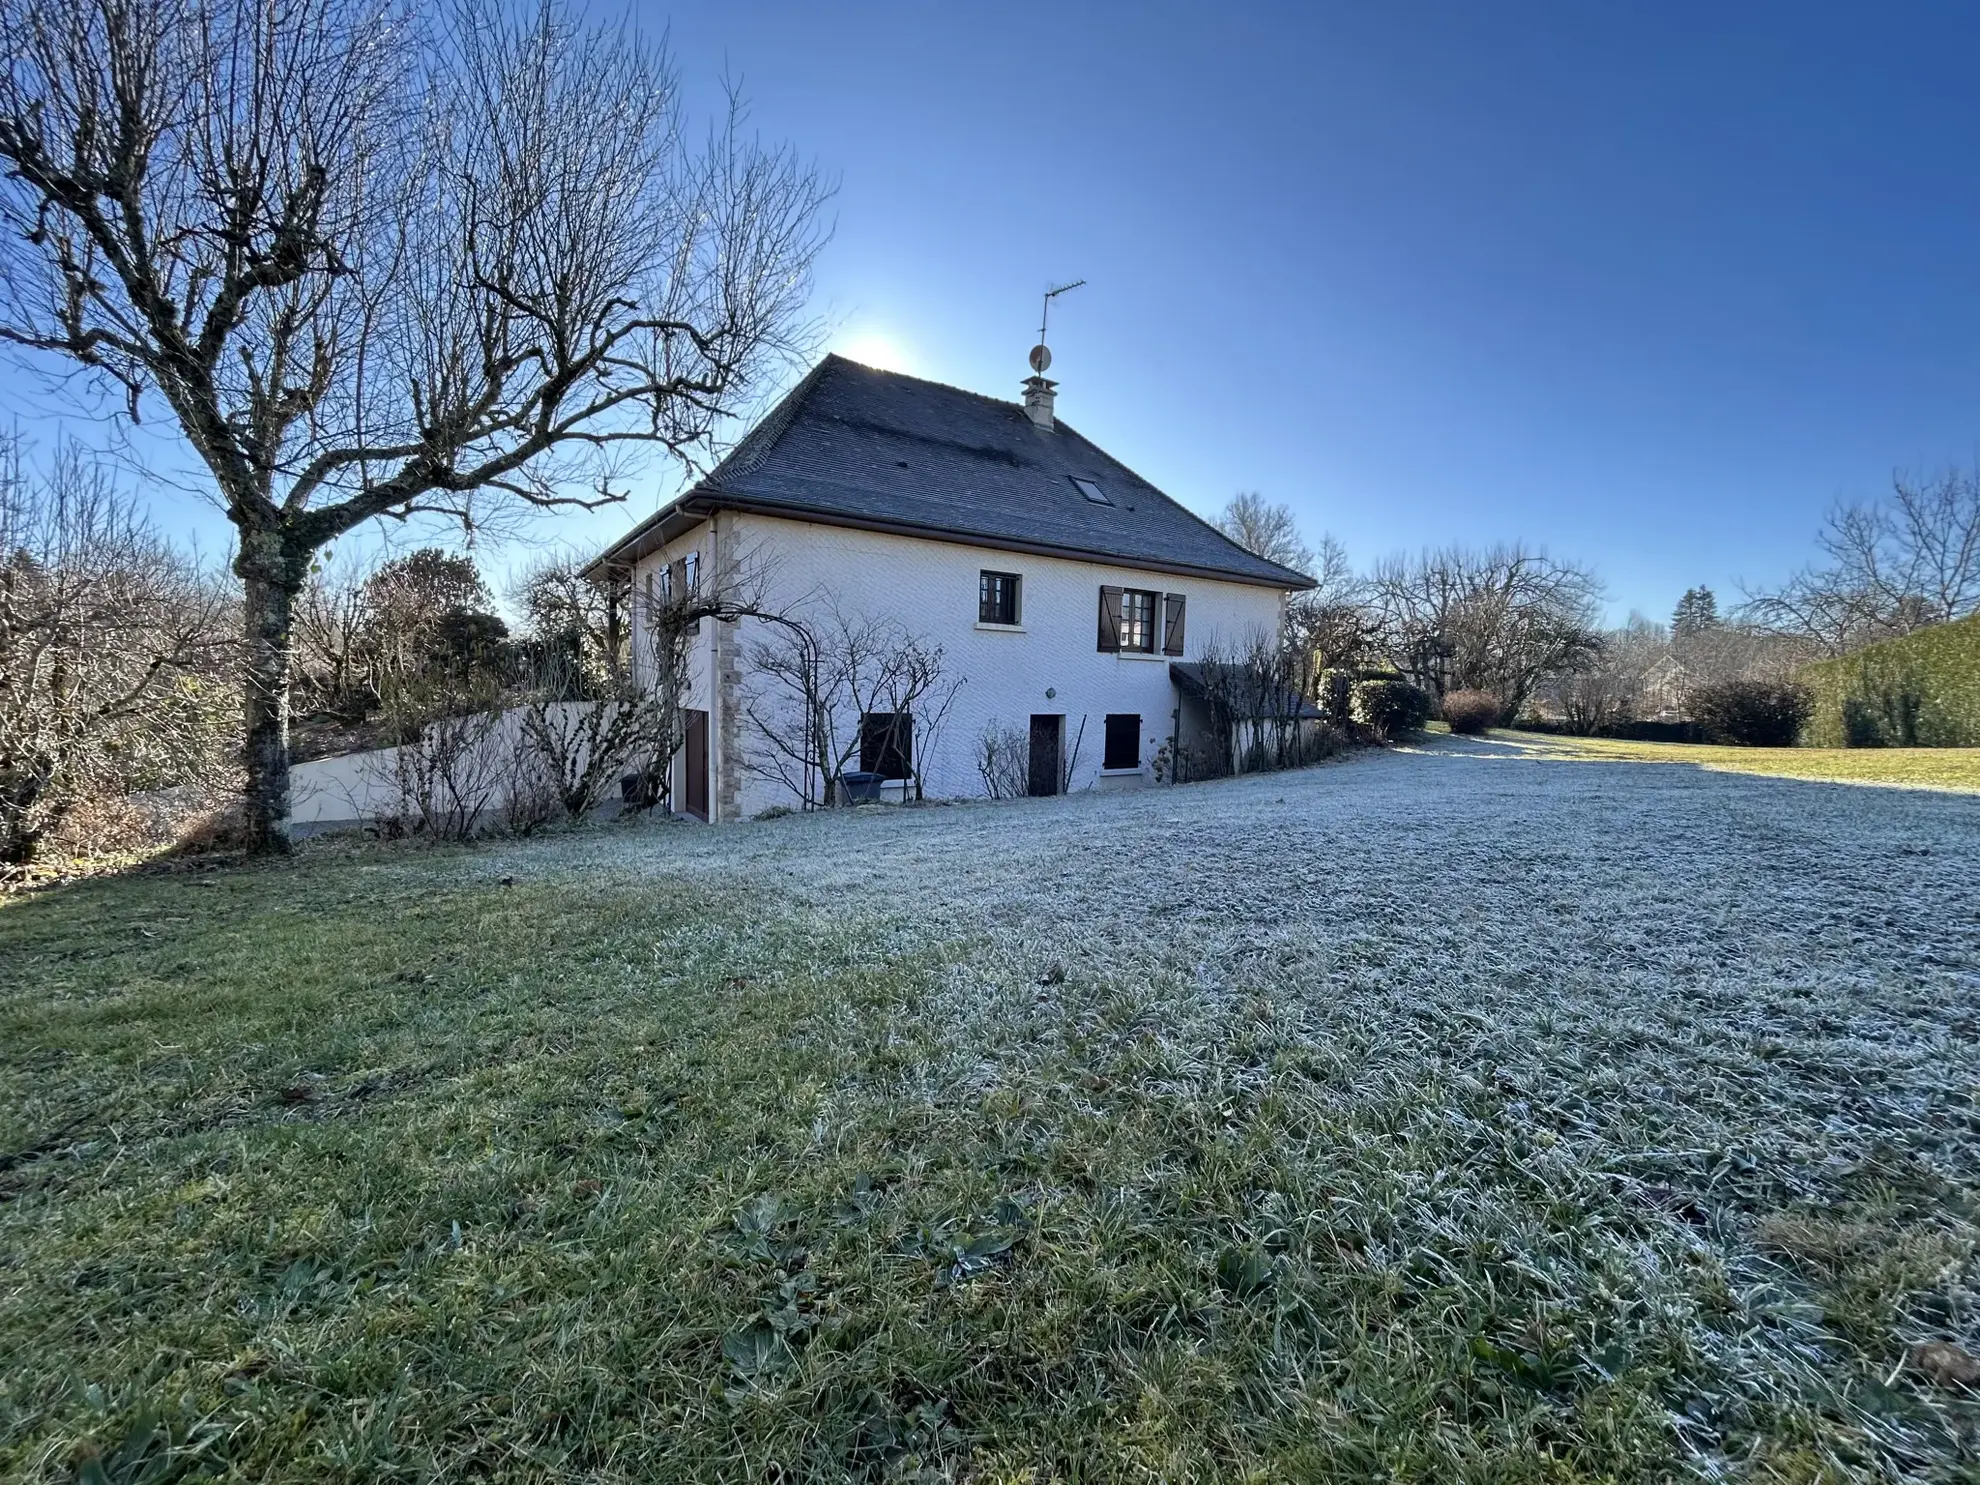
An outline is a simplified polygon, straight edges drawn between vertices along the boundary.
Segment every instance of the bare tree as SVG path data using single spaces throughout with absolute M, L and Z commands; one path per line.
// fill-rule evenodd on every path
M 1381 623 L 1381 646 L 1397 669 L 1437 699 L 1456 689 L 1489 691 L 1503 700 L 1507 714 L 1515 714 L 1545 677 L 1577 669 L 1600 650 L 1600 635 L 1596 631 L 1601 585 L 1590 570 L 1514 544 L 1479 550 L 1452 547 L 1379 563 L 1370 580 L 1370 602 Z
M 1241 492 L 1232 498 L 1214 523 L 1224 535 L 1253 554 L 1298 572 L 1308 572 L 1314 563 L 1314 553 L 1301 538 L 1296 519 L 1288 505 L 1270 503 L 1258 492 Z M 1329 554 L 1340 550 L 1329 538 Z
M 1332 736 L 1319 726 L 1320 716 L 1311 699 L 1317 689 L 1318 666 L 1314 651 L 1285 643 L 1267 632 L 1253 631 L 1234 644 L 1212 643 L 1201 651 L 1198 668 L 1216 756 L 1186 760 L 1200 777 L 1293 767 L 1315 760 L 1332 750 Z
M 215 726 L 216 701 L 228 681 L 223 601 L 196 566 L 166 546 L 126 508 L 112 480 L 71 445 L 57 450 L 45 479 L 26 475 L 17 438 L 0 439 L 0 870 L 25 866 L 43 840 L 85 799 L 187 781 L 219 768 L 224 751 Z
M 294 622 L 294 685 L 299 709 L 319 710 L 346 717 L 360 717 L 381 704 L 380 680 L 369 642 L 375 628 L 366 590 L 365 575 L 356 562 L 348 558 L 316 564 L 296 599 Z
M 684 743 L 691 674 L 691 648 L 704 623 L 735 623 L 748 616 L 775 619 L 763 604 L 769 568 L 747 547 L 729 556 L 720 566 L 698 571 L 694 583 L 671 584 L 632 596 L 644 645 L 634 665 L 621 662 L 622 644 L 603 592 L 571 560 L 539 564 L 524 582 L 534 629 L 530 678 L 520 707 L 522 744 L 534 761 L 529 772 L 572 819 L 587 816 L 629 775 L 639 783 L 626 802 L 639 808 L 668 802 L 671 760 Z
M 1645 709 L 1649 679 L 1659 663 L 1672 656 L 1670 630 L 1633 613 L 1625 627 L 1602 634 L 1600 647 L 1587 655 L 1574 669 L 1549 677 L 1537 688 L 1540 696 L 1557 710 L 1570 731 L 1590 736 L 1607 727 L 1639 718 Z
M 927 708 L 935 724 L 907 743 L 910 774 L 918 790 L 930 731 L 939 731 L 961 682 L 947 672 L 944 651 L 891 620 L 850 614 L 835 605 L 821 615 L 764 614 L 774 631 L 751 647 L 751 676 L 743 708 L 759 745 L 746 756 L 746 768 L 791 790 L 805 810 L 835 800 L 838 780 L 861 752 L 865 719 L 878 714 L 909 718 L 908 727 L 916 726 L 917 709 Z
M 1980 468 L 1972 471 L 1950 470 L 1924 481 L 1896 475 L 1891 494 L 1880 502 L 1840 505 L 1831 510 L 1816 540 L 1826 560 L 1796 572 L 1779 591 L 1749 597 L 1747 616 L 1779 632 L 1803 638 L 1832 655 L 1980 611 Z
M 244 589 L 244 701 L 250 838 L 261 849 L 282 849 L 288 817 L 288 715 L 294 607 L 317 549 L 367 520 L 435 513 L 473 529 L 516 509 L 619 499 L 629 457 L 657 444 L 690 464 L 705 463 L 718 424 L 790 351 L 818 241 L 819 180 L 789 154 L 748 140 L 737 103 L 702 144 L 690 140 L 665 56 L 630 31 L 587 29 L 557 0 L 518 12 L 485 0 L 426 10 L 347 0 L 0 0 L 0 163 L 0 338 L 83 368 L 123 392 L 129 417 L 162 405 L 203 464 L 239 537 L 234 567 Z

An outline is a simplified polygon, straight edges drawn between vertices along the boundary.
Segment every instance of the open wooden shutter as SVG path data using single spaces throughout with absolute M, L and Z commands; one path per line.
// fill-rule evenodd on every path
M 1184 652 L 1186 595 L 1170 593 L 1164 595 L 1164 608 L 1165 612 L 1163 654 L 1180 657 Z
M 1098 638 L 1098 650 L 1104 652 L 1118 652 L 1121 648 L 1121 636 L 1123 616 L 1123 589 L 1119 587 L 1101 586 L 1100 591 Z

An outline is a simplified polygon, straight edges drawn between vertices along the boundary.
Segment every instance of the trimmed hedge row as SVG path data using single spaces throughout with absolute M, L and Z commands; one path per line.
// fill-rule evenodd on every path
M 1980 745 L 1980 613 L 1952 623 L 1936 625 L 1898 639 L 1881 642 L 1846 656 L 1805 666 L 1796 677 L 1813 696 L 1813 712 L 1801 738 L 1805 745 L 1832 747 L 1895 746 L 1955 747 Z
M 1707 741 L 1704 729 L 1694 722 L 1641 720 L 1605 723 L 1595 728 L 1593 734 L 1581 734 L 1562 721 L 1526 714 L 1511 724 L 1518 730 L 1549 735 L 1589 735 L 1609 739 L 1668 743 L 1699 744 Z

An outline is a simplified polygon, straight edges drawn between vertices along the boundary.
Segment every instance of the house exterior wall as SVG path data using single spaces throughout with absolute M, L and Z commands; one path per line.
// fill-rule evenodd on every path
M 694 554 L 702 572 L 711 572 L 718 534 L 714 520 L 703 523 L 636 564 L 632 580 L 632 595 L 629 631 L 635 679 L 651 680 L 654 647 L 647 606 L 671 564 Z M 687 661 L 688 687 L 683 706 L 710 713 L 711 777 L 710 801 L 711 817 L 721 817 L 721 800 L 714 775 L 719 774 L 716 678 L 716 630 L 724 626 L 705 620 L 689 642 Z M 684 750 L 677 753 L 670 766 L 672 806 L 678 812 L 685 801 Z
M 918 721 L 915 740 L 931 797 L 972 797 L 986 792 L 975 763 L 978 739 L 991 726 L 1027 733 L 1033 714 L 1064 715 L 1064 749 L 1078 751 L 1071 789 L 1133 787 L 1152 780 L 1156 753 L 1173 738 L 1178 700 L 1167 666 L 1174 659 L 1195 660 L 1215 644 L 1236 648 L 1257 632 L 1276 633 L 1283 602 L 1281 591 L 1243 583 L 1149 573 L 1128 566 L 1009 553 L 959 544 L 726 512 L 637 564 L 634 574 L 635 610 L 649 576 L 694 548 L 707 575 L 736 562 L 761 577 L 772 604 L 817 623 L 839 611 L 852 619 L 885 619 L 943 651 L 945 670 L 962 681 L 933 744 Z M 751 696 L 767 700 L 771 689 L 749 658 L 760 645 L 778 643 L 778 629 L 758 619 L 704 624 L 690 652 L 691 705 L 711 712 L 712 797 L 717 818 L 735 819 L 800 802 L 788 785 L 763 777 L 766 746 L 743 715 Z M 1186 595 L 1185 650 L 1181 657 L 1161 654 L 1149 655 L 1116 654 L 1098 649 L 1099 592 L 1104 585 Z M 1008 629 L 978 623 L 978 575 L 987 568 L 1021 578 L 1019 625 Z M 1137 765 L 1122 771 L 1103 770 L 1104 719 L 1111 713 L 1141 717 Z M 636 614 L 634 639 L 645 654 L 645 633 Z

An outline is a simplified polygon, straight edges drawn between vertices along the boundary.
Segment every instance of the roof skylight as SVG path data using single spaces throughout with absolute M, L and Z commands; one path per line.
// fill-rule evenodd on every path
M 1098 484 L 1091 480 L 1079 477 L 1069 477 L 1071 481 L 1088 502 L 1110 506 L 1114 503 Z

